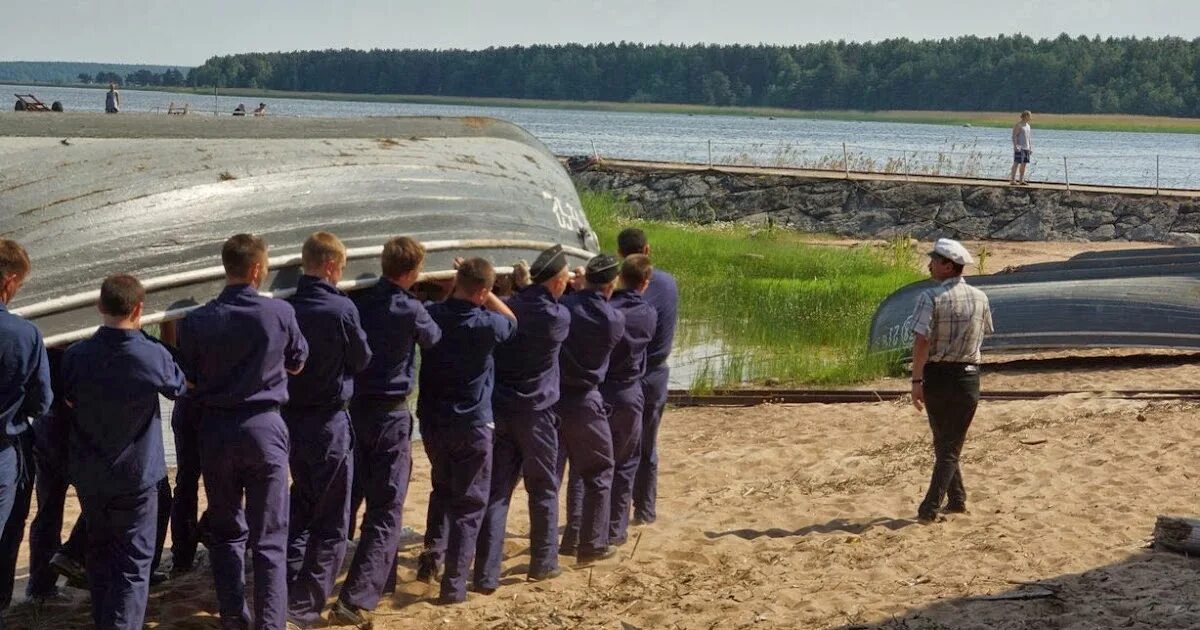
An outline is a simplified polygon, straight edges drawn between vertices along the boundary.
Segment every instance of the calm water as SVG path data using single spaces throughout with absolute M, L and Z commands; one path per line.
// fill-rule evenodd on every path
M 750 117 L 628 113 L 524 108 L 406 104 L 266 98 L 271 116 L 322 117 L 397 116 L 401 115 L 488 116 L 509 120 L 528 130 L 559 154 L 589 154 L 597 150 L 602 156 L 660 160 L 726 163 L 805 166 L 822 165 L 840 169 L 845 154 L 855 169 L 870 170 L 920 171 L 988 177 L 1007 177 L 1011 156 L 1008 129 L 889 123 L 826 121 Z M 1064 181 L 1064 155 L 1071 182 L 1144 186 L 1160 186 L 1178 188 L 1200 188 L 1200 135 L 1038 130 L 1034 119 L 1034 162 L 1030 167 L 1030 180 Z M 227 115 L 241 102 L 251 111 L 260 100 L 247 97 L 200 96 L 148 91 L 122 90 L 123 111 L 164 112 L 169 102 L 190 104 L 192 115 Z M 16 86 L 2 86 L 3 93 L 33 93 L 46 103 L 60 100 L 68 111 L 103 111 L 104 90 Z M 705 357 L 723 352 L 718 341 L 709 346 L 677 350 L 673 358 L 672 387 L 689 387 Z M 169 462 L 175 461 L 171 431 L 165 430 Z M 169 424 L 170 404 L 164 400 L 164 422 Z
M 714 162 L 772 165 L 823 165 L 841 169 L 844 143 L 852 168 L 998 177 L 1007 177 L 1012 155 L 1008 129 L 892 123 L 827 121 L 752 117 L 627 113 L 545 109 L 327 101 L 274 98 L 266 99 L 271 116 L 331 117 L 394 116 L 398 115 L 489 116 L 509 120 L 529 130 L 558 154 L 589 154 L 595 149 L 603 156 L 707 163 L 710 153 Z M 1034 161 L 1029 170 L 1029 179 L 1073 182 L 1122 185 L 1156 186 L 1178 188 L 1200 188 L 1200 135 L 1040 130 L 1034 117 Z M 146 91 L 122 90 L 124 111 L 164 111 L 170 102 L 190 104 L 194 115 L 214 111 L 214 97 Z M 45 102 L 61 101 L 68 111 L 102 111 L 105 90 L 42 87 L 4 86 L 4 93 L 32 92 Z M 252 97 L 216 97 L 215 109 L 225 116 L 241 102 L 251 111 L 259 101 Z

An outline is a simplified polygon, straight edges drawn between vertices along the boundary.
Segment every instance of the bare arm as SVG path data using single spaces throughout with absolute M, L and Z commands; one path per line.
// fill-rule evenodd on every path
M 912 391 L 913 405 L 918 411 L 922 411 L 924 407 L 923 385 L 924 381 L 924 369 L 928 359 L 929 349 L 929 340 L 924 334 L 915 334 L 912 355 Z
M 487 297 L 483 305 L 486 309 L 497 313 L 505 317 L 516 323 L 517 318 L 511 309 L 497 296 L 493 293 L 489 292 Z

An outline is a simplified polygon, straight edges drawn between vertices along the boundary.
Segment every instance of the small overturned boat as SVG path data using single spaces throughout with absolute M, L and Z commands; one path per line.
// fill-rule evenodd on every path
M 1171 247 L 1083 253 L 1063 262 L 1028 264 L 995 274 L 969 277 L 968 282 L 986 293 L 992 308 L 995 333 L 984 340 L 984 349 L 1019 350 L 1128 347 L 1200 349 L 1200 248 L 1178 248 Z M 884 300 L 874 314 L 868 339 L 872 350 L 910 352 L 912 343 L 911 320 L 918 295 L 935 284 L 929 279 L 902 287 Z
M 215 296 L 225 280 L 219 257 L 221 245 L 232 234 L 246 232 L 262 235 L 270 245 L 271 272 L 263 291 L 282 298 L 295 290 L 302 242 L 315 230 L 337 233 L 349 250 L 343 290 L 361 289 L 377 282 L 381 246 L 389 236 L 410 235 L 426 245 L 425 279 L 449 278 L 456 256 L 483 256 L 507 274 L 517 259 L 533 260 L 543 248 L 562 243 L 572 265 L 583 263 L 600 248 L 571 181 L 558 160 L 543 144 L 514 124 L 490 118 L 244 119 L 140 115 L 68 114 L 52 117 L 31 117 L 0 113 L 0 235 L 21 242 L 30 253 L 34 269 L 9 309 L 37 324 L 51 346 L 89 336 L 98 321 L 94 306 L 101 280 L 111 272 L 136 274 L 148 290 L 144 324 L 174 319 Z

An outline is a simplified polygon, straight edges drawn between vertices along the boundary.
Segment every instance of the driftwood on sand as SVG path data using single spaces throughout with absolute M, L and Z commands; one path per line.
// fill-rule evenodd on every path
M 1153 543 L 1156 548 L 1188 554 L 1200 554 L 1200 519 L 1158 515 L 1153 534 Z

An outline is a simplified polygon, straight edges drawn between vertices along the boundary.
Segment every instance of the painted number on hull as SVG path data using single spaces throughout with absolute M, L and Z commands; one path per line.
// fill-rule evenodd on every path
M 559 226 L 564 229 L 575 231 L 586 226 L 586 224 L 578 209 L 568 203 L 565 203 L 549 192 L 543 190 L 542 194 L 545 199 L 552 202 L 552 208 Z

